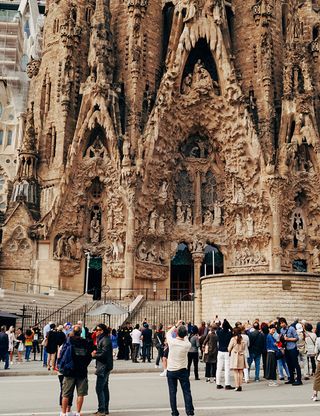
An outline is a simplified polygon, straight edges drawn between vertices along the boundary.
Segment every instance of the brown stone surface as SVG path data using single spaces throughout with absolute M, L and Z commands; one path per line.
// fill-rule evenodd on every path
M 152 287 L 156 281 L 158 289 L 170 288 L 171 261 L 179 243 L 186 243 L 194 261 L 194 273 L 187 290 L 199 293 L 202 261 L 207 244 L 215 245 L 223 255 L 225 274 L 249 273 L 292 272 L 294 264 L 316 274 L 320 272 L 319 207 L 320 183 L 319 179 L 320 67 L 318 62 L 320 17 L 319 2 L 291 0 L 287 2 L 272 0 L 224 2 L 220 0 L 126 0 L 66 1 L 48 1 L 41 64 L 32 75 L 28 111 L 33 111 L 34 127 L 26 131 L 20 154 L 20 165 L 30 158 L 32 171 L 23 178 L 27 189 L 37 193 L 36 200 L 19 190 L 22 178 L 17 177 L 4 234 L 1 274 L 7 279 L 10 268 L 30 267 L 24 273 L 25 279 L 45 276 L 46 284 L 59 281 L 63 288 L 78 289 L 83 287 L 85 268 L 84 249 L 102 258 L 103 282 L 111 287 L 133 288 Z M 14 206 L 22 203 L 31 213 L 21 226 L 31 240 L 28 261 L 19 263 L 7 249 L 21 220 Z M 57 266 L 48 269 L 37 248 L 43 239 L 49 243 L 48 261 Z M 202 297 L 203 314 L 208 314 L 208 298 Z M 201 293 L 197 297 L 197 316 L 201 314 Z M 36 152 L 28 146 L 31 141 L 36 147 Z

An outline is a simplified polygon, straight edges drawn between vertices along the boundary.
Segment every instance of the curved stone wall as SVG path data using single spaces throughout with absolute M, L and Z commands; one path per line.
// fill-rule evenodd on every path
M 297 317 L 313 323 L 320 321 L 320 276 L 315 274 L 299 273 L 267 273 L 263 274 L 248 273 L 244 274 L 221 274 L 213 276 L 206 276 L 201 279 L 202 291 L 202 319 L 213 321 L 216 315 L 221 319 L 227 318 L 232 325 L 239 320 L 244 322 L 258 318 L 262 321 L 268 321 L 279 316 L 285 316 L 290 323 Z

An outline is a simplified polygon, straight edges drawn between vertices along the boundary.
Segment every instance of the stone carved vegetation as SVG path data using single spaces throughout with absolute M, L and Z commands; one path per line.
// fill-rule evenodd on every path
M 231 52 L 232 38 L 224 2 L 220 0 L 185 0 L 163 1 L 163 7 L 173 7 L 172 23 L 159 86 L 151 90 L 149 78 L 142 98 L 140 80 L 146 73 L 150 45 L 147 19 L 156 7 L 146 0 L 130 0 L 114 7 L 119 14 L 127 16 L 124 55 L 116 56 L 116 45 L 122 44 L 119 33 L 112 33 L 112 23 L 107 1 L 97 0 L 89 22 L 92 28 L 88 42 L 87 64 L 80 83 L 82 70 L 74 57 L 74 47 L 83 43 L 85 34 L 79 22 L 79 11 L 73 3 L 59 29 L 63 50 L 56 95 L 64 113 L 73 106 L 75 125 L 64 151 L 66 155 L 64 169 L 52 208 L 40 222 L 39 238 L 50 238 L 53 258 L 61 262 L 65 275 L 77 273 L 84 249 L 102 258 L 105 275 L 117 278 L 152 280 L 168 280 L 170 261 L 179 242 L 186 242 L 195 259 L 202 255 L 207 243 L 218 245 L 225 256 L 225 271 L 240 272 L 244 271 L 289 270 L 295 258 L 306 259 L 314 272 L 320 269 L 318 232 L 320 224 L 319 197 L 319 116 L 315 107 L 316 83 L 314 65 L 317 37 L 306 45 L 301 32 L 301 8 L 296 0 L 289 2 L 284 47 L 283 75 L 277 72 L 274 23 L 277 5 L 273 0 L 259 0 L 253 7 L 246 5 L 256 35 L 254 43 L 254 72 L 260 74 L 261 86 L 243 70 L 243 80 Z M 127 80 L 125 95 L 120 84 L 119 72 Z M 31 68 L 34 63 L 29 66 L 35 80 L 44 74 Z M 281 115 L 275 115 L 275 104 L 281 100 Z M 81 92 L 82 100 L 78 108 L 75 102 Z M 276 95 L 280 83 L 284 96 Z M 66 271 L 69 262 L 71 271 Z

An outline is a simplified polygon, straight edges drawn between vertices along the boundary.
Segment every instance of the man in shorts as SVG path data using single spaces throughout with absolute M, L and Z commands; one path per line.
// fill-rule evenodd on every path
M 81 338 L 82 328 L 78 325 L 73 327 L 73 331 L 70 335 L 70 342 L 72 346 L 72 353 L 73 367 L 63 381 L 62 396 L 62 416 L 66 416 L 69 398 L 73 396 L 75 386 L 77 390 L 77 411 L 74 416 L 80 416 L 81 409 L 84 401 L 84 397 L 88 395 L 88 371 L 87 369 L 91 361 L 91 355 L 92 349 L 86 339 Z

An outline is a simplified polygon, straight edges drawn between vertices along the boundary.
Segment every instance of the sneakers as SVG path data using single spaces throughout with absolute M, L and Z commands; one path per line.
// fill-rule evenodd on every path
M 162 373 L 160 373 L 161 378 L 162 377 L 166 377 L 167 373 L 167 372 L 166 368 Z
M 155 368 L 159 368 L 159 365 L 155 365 Z
M 271 383 L 270 381 L 268 385 L 270 386 L 268 387 L 278 387 L 279 385 L 277 382 L 273 381 Z
M 318 400 L 317 394 L 313 394 L 311 398 L 311 400 L 317 402 L 315 401 L 319 401 Z
M 210 378 L 208 378 L 207 377 L 206 382 L 210 382 Z

